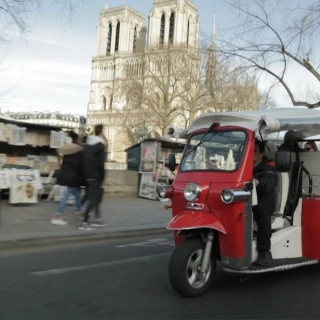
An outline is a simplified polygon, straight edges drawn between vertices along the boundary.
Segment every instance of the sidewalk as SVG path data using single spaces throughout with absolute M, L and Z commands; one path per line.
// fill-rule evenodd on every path
M 51 225 L 50 220 L 58 203 L 51 200 L 50 201 L 42 200 L 36 204 L 26 205 L 10 205 L 6 199 L 2 199 L 1 210 L 0 241 L 0 248 L 16 246 L 21 246 L 44 245 L 67 242 L 78 241 L 89 239 L 104 239 L 114 237 L 141 235 L 150 235 L 160 233 L 172 234 L 164 228 L 171 218 L 171 210 L 164 211 L 162 208 L 164 204 L 169 204 L 169 202 L 161 202 L 136 197 L 138 198 L 110 198 L 104 199 L 101 208 L 102 218 L 108 223 L 107 227 L 95 229 L 91 231 L 84 231 L 78 230 L 80 223 L 78 216 L 74 213 L 76 208 L 72 206 L 67 206 L 64 214 L 64 218 L 69 224 L 65 226 L 61 226 Z

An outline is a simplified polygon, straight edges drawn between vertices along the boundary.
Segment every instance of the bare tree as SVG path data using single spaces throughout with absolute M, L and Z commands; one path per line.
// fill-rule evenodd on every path
M 181 69 L 180 84 L 182 91 L 178 105 L 179 113 L 184 120 L 185 124 L 184 127 L 187 128 L 193 121 L 196 117 L 203 113 L 205 113 L 212 104 L 215 97 L 212 91 L 213 85 L 214 87 L 216 69 L 214 65 L 214 59 L 212 59 L 211 52 L 207 50 L 206 44 L 203 44 L 199 50 L 190 51 L 186 54 L 181 55 L 181 63 L 182 65 Z
M 248 69 L 244 67 L 233 65 L 230 60 L 228 63 L 224 62 L 220 62 L 218 65 L 215 87 L 216 91 L 214 100 L 212 102 L 213 111 L 236 111 L 236 112 L 248 110 L 259 109 L 260 95 L 258 91 L 256 75 L 250 73 Z
M 302 73 L 308 74 L 318 86 L 320 80 L 319 65 L 319 59 L 316 50 L 319 39 L 320 13 L 320 5 L 318 0 L 300 1 L 290 1 L 238 0 L 224 0 L 238 17 L 232 21 L 238 21 L 232 30 L 233 38 L 222 37 L 216 40 L 219 46 L 215 49 L 229 57 L 233 57 L 242 61 L 243 66 L 254 69 L 270 76 L 274 81 L 270 84 L 270 89 L 280 84 L 287 94 L 294 106 L 305 106 L 309 108 L 320 107 L 320 95 L 305 96 L 303 100 L 295 91 L 290 78 Z
M 179 126 L 188 127 L 197 116 L 209 111 L 238 111 L 258 108 L 259 100 L 256 79 L 244 68 L 237 67 L 218 59 L 208 47 L 204 45 L 199 49 L 193 49 L 182 47 L 168 47 L 161 50 L 149 51 L 143 57 L 143 71 L 140 78 L 137 68 L 135 74 L 133 67 L 129 66 L 130 70 L 124 73 L 129 76 L 123 81 L 122 91 L 126 96 L 126 110 L 132 110 L 139 109 L 139 115 L 142 121 L 146 121 L 152 129 L 159 128 L 163 137 L 165 135 L 170 124 L 179 122 Z M 130 116 L 127 121 L 131 123 L 134 119 Z
M 28 20 L 31 14 L 39 11 L 41 7 L 45 0 L 0 0 L 0 44 L 6 41 L 10 40 L 11 37 L 17 33 L 21 36 L 25 36 L 30 30 Z M 76 10 L 79 4 L 85 0 L 56 0 L 51 3 L 57 7 L 58 7 L 58 11 L 62 14 L 67 16 L 67 21 L 71 21 L 73 17 L 76 13 Z
M 169 125 L 174 121 L 178 114 L 178 107 L 177 102 L 186 90 L 185 88 L 181 87 L 181 76 L 183 65 L 181 59 L 182 55 L 187 53 L 184 48 L 172 48 L 168 47 L 161 51 L 157 50 L 153 52 L 148 52 L 145 57 L 144 64 L 144 72 L 143 95 L 142 104 L 146 109 L 146 111 L 154 116 L 148 120 L 154 121 L 154 125 L 160 129 L 162 136 L 166 134 Z

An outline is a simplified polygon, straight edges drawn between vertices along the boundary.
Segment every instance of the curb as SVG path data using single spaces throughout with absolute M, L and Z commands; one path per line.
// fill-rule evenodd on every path
M 0 240 L 0 250 L 22 249 L 33 248 L 39 248 L 47 246 L 60 245 L 99 241 L 107 240 L 111 240 L 123 238 L 139 237 L 155 235 L 171 235 L 172 231 L 162 227 L 161 228 L 157 227 L 158 228 L 136 229 L 131 229 L 115 231 L 108 231 L 96 233 L 89 233 L 58 235 L 50 235 L 46 237 L 42 236 L 27 237 L 18 239 L 8 239 Z

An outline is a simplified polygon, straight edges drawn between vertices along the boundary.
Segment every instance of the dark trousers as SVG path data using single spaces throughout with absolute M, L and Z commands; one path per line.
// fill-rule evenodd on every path
M 87 180 L 86 191 L 85 197 L 84 201 L 88 201 L 88 205 L 85 212 L 84 222 L 88 222 L 89 218 L 89 213 L 90 215 L 91 210 L 95 209 L 95 214 L 96 218 L 100 218 L 99 205 L 102 199 L 103 194 L 102 181 L 94 180 Z
M 256 206 L 253 207 L 253 215 L 254 219 L 256 222 L 258 227 L 257 238 L 257 247 L 258 251 L 269 250 L 270 250 L 271 246 L 271 215 L 272 215 L 274 211 L 274 207 L 267 203 L 261 203 Z

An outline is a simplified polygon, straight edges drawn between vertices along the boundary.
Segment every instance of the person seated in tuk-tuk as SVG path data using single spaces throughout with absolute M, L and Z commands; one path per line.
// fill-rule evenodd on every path
M 313 141 L 309 141 L 307 142 L 306 142 L 304 146 L 304 150 L 307 152 L 317 152 L 318 150 L 316 143 Z
M 293 152 L 297 151 L 295 149 L 294 142 L 305 137 L 301 132 L 292 130 L 289 130 L 285 133 L 284 138 L 284 143 L 281 144 L 278 148 L 278 150 L 288 150 L 292 152 Z M 304 151 L 300 146 L 299 147 L 299 151 Z
M 268 165 L 268 159 L 265 155 L 265 143 L 256 139 L 255 143 L 254 164 L 253 181 L 256 187 L 257 192 L 258 204 L 253 207 L 253 216 L 258 226 L 257 239 L 258 258 L 255 264 L 263 266 L 269 265 L 272 259 L 272 256 L 270 251 L 271 245 L 271 215 L 273 214 L 275 206 L 276 198 L 275 190 L 277 182 L 277 174 L 273 166 Z

